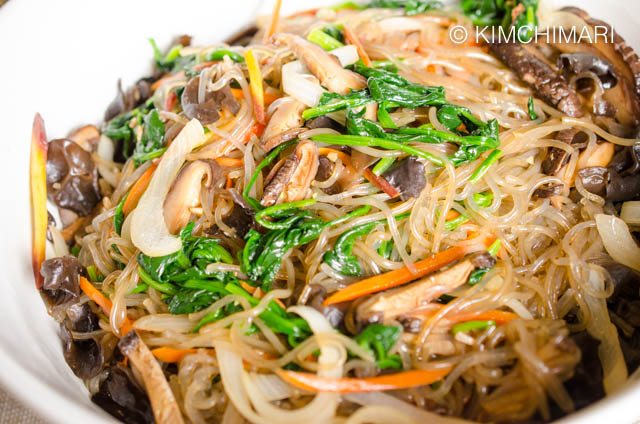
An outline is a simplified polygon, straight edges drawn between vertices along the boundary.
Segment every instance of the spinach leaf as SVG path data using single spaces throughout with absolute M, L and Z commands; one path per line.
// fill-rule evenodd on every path
M 376 366 L 381 369 L 391 368 L 396 369 L 402 368 L 402 360 L 398 354 L 388 355 L 389 350 L 393 347 L 401 333 L 400 328 L 393 326 L 387 326 L 379 324 L 369 324 L 354 340 L 364 349 L 375 355 L 376 361 Z
M 149 41 L 154 52 L 154 63 L 159 70 L 175 74 L 183 71 L 186 72 L 192 70 L 191 68 L 197 63 L 197 59 L 196 55 L 188 55 L 182 56 L 180 53 L 183 48 L 180 44 L 172 46 L 169 50 L 166 55 L 162 54 L 153 38 L 150 38 Z
M 336 271 L 343 275 L 352 276 L 357 276 L 361 275 L 361 269 L 357 259 L 352 253 L 353 245 L 357 238 L 370 233 L 373 228 L 377 225 L 377 221 L 354 227 L 340 235 L 336 241 L 333 249 L 326 252 L 323 256 L 323 261 Z
M 480 268 L 471 272 L 471 273 L 468 279 L 468 284 L 470 285 L 474 285 L 480 282 L 484 276 L 491 268 Z
M 367 206 L 360 208 L 332 221 L 325 222 L 304 210 L 298 209 L 316 202 L 312 199 L 275 206 L 264 209 L 256 214 L 256 221 L 268 229 L 263 235 L 255 230 L 250 230 L 245 237 L 246 243 L 240 254 L 241 267 L 251 280 L 262 282 L 262 290 L 266 292 L 271 289 L 271 285 L 280 268 L 284 256 L 290 249 L 307 244 L 318 237 L 324 228 L 338 224 L 352 218 L 366 214 L 371 209 Z M 266 221 L 264 217 L 271 217 L 274 221 Z
M 141 139 L 136 145 L 133 155 L 134 163 L 138 166 L 148 160 L 161 156 L 166 149 L 164 145 L 165 126 L 163 121 L 159 117 L 158 111 L 154 109 L 144 117 L 143 131 Z
M 302 116 L 306 120 L 332 112 L 345 109 L 349 107 L 352 108 L 363 106 L 373 101 L 366 88 L 359 90 L 353 90 L 349 93 L 345 95 L 331 92 L 325 92 L 323 93 L 317 106 L 313 108 L 307 109 L 303 112 Z
M 114 118 L 104 125 L 102 133 L 114 141 L 122 143 L 121 147 L 122 155 L 126 160 L 131 156 L 135 147 L 136 141 L 134 128 L 139 124 L 143 122 L 145 115 L 154 107 L 151 99 L 139 107 L 124 113 Z
M 184 288 L 177 291 L 177 293 L 171 297 L 168 303 L 168 309 L 171 314 L 186 314 L 196 312 L 207 307 L 220 298 L 219 294 L 203 289 L 194 289 Z
M 385 240 L 381 242 L 379 247 L 378 247 L 377 251 L 379 255 L 386 259 L 390 259 L 393 248 L 393 240 Z
M 123 222 L 124 222 L 124 213 L 123 208 L 125 203 L 128 196 L 128 192 L 122 199 L 117 206 L 113 218 L 113 227 L 116 234 L 120 235 Z
M 342 25 L 336 25 L 330 24 L 332 25 L 327 25 L 322 28 L 322 32 L 323 32 L 335 39 L 344 44 L 345 41 L 344 36 L 344 31 L 342 27 Z
M 182 231 L 180 235 L 182 242 L 182 249 L 175 253 L 159 257 L 152 257 L 142 254 L 138 255 L 138 265 L 154 280 L 161 283 L 178 283 L 200 279 L 204 280 L 213 279 L 223 281 L 229 277 L 228 273 L 217 272 L 208 273 L 205 268 L 209 263 L 216 262 L 232 263 L 233 259 L 230 253 L 220 246 L 216 239 L 204 237 L 195 237 L 190 235 L 194 224 L 190 222 Z
M 461 6 L 464 14 L 470 18 L 475 25 L 480 26 L 502 26 L 506 31 L 513 25 L 517 32 L 518 39 L 525 42 L 530 40 L 539 22 L 537 16 L 538 0 L 462 0 Z M 515 11 L 516 13 L 515 20 L 512 19 Z
M 442 8 L 443 4 L 439 1 L 421 0 L 373 0 L 365 7 L 370 8 L 392 8 L 397 9 L 404 8 L 406 16 L 412 16 L 423 13 L 428 11 Z

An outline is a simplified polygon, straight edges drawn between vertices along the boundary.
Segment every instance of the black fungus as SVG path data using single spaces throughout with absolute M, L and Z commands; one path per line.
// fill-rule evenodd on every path
M 93 395 L 91 400 L 115 418 L 127 424 L 152 424 L 155 422 L 152 409 L 147 394 L 135 384 L 128 370 L 118 366 L 107 369 L 107 376 L 104 381 L 100 384 L 98 392 Z
M 565 382 L 565 387 L 573 400 L 576 409 L 581 409 L 604 397 L 603 378 L 602 366 L 598 354 L 599 341 L 591 336 L 587 331 L 582 331 L 572 335 L 571 338 L 581 351 L 581 359 L 574 371 L 574 376 Z
M 199 96 L 200 76 L 196 76 L 189 81 L 184 90 L 181 97 L 181 102 L 184 113 L 189 119 L 197 119 L 204 125 L 210 124 L 218 120 L 220 117 L 219 109 L 223 107 L 227 108 L 232 114 L 236 114 L 241 107 L 234 97 L 228 84 L 216 91 L 205 91 L 205 95 L 202 102 L 199 101 Z
M 640 198 L 640 173 L 628 175 L 622 175 L 612 168 L 596 167 L 587 167 L 579 171 L 577 176 L 586 190 L 603 197 L 610 202 L 622 202 Z
M 322 304 L 326 297 L 326 290 L 323 286 L 316 284 L 312 284 L 309 296 L 309 305 L 323 314 L 334 328 L 338 328 L 342 325 L 348 305 L 343 303 L 328 306 L 324 306 Z
M 48 198 L 61 208 L 69 209 L 81 216 L 88 216 L 101 198 L 98 182 L 98 172 L 90 153 L 86 151 L 74 142 L 68 139 L 58 139 L 49 142 L 46 166 L 46 177 Z
M 105 361 L 104 350 L 100 341 L 93 337 L 85 338 L 74 338 L 69 329 L 67 324 L 63 323 L 61 326 L 61 339 L 63 343 L 63 355 L 67 363 L 77 377 L 84 379 L 92 378 L 97 375 L 103 369 Z
M 341 133 L 346 132 L 346 128 L 334 120 L 325 115 L 323 115 L 318 117 L 310 119 L 305 122 L 305 127 L 310 129 L 323 128 L 327 128 L 332 129 Z
M 617 77 L 614 66 L 610 61 L 590 53 L 579 52 L 561 54 L 558 58 L 557 63 L 558 68 L 566 71 L 571 74 L 579 74 L 585 72 L 591 72 L 598 76 L 604 88 L 607 89 L 614 87 L 617 83 Z
M 99 329 L 99 320 L 96 314 L 91 309 L 88 303 L 76 303 L 71 305 L 65 310 L 67 318 L 67 325 L 70 330 L 81 333 L 93 332 Z
M 145 102 L 151 95 L 153 91 L 151 87 L 154 81 L 154 78 L 142 78 L 136 82 L 136 84 L 131 87 L 125 92 L 122 89 L 121 81 L 118 80 L 116 97 L 112 101 L 105 112 L 104 117 L 105 122 L 106 122 L 123 113 L 131 110 Z
M 554 175 L 559 171 L 562 166 L 568 162 L 569 156 L 566 150 L 555 147 L 551 147 L 541 165 L 543 173 L 547 175 Z M 556 140 L 573 146 L 575 148 L 579 148 L 587 139 L 587 135 L 579 129 L 572 128 L 565 130 L 559 131 L 556 136 Z
M 79 294 L 79 276 L 87 277 L 87 273 L 85 269 L 76 257 L 68 255 L 66 256 L 49 259 L 44 261 L 41 267 L 40 272 L 44 279 L 42 291 L 46 298 L 54 305 L 59 305 L 78 298 Z
M 231 46 L 248 46 L 255 35 L 258 31 L 258 26 L 252 25 L 238 31 L 227 38 L 224 43 Z
M 424 164 L 413 156 L 411 156 L 396 163 L 381 175 L 391 185 L 399 191 L 401 200 L 406 200 L 412 197 L 418 197 L 426 185 L 426 179 L 425 175 Z
M 250 229 L 254 229 L 256 225 L 254 217 L 255 211 L 249 207 L 245 207 L 241 204 L 234 202 L 233 208 L 230 213 L 230 214 L 222 219 L 223 223 L 236 230 L 235 236 L 243 239 L 246 234 Z M 229 233 L 228 236 L 232 236 Z
M 563 184 L 550 184 L 549 186 L 543 186 L 538 188 L 533 192 L 532 197 L 542 199 L 551 197 L 557 195 L 561 194 L 563 189 Z
M 335 167 L 335 163 L 325 156 L 319 156 L 318 169 L 315 179 L 320 182 L 324 182 L 332 176 Z M 329 195 L 333 195 L 341 192 L 342 190 L 339 183 L 337 182 L 329 187 L 323 188 L 324 192 Z

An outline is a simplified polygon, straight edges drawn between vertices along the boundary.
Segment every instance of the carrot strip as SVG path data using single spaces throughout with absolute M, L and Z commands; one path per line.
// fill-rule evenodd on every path
M 245 143 L 246 143 L 250 140 L 253 135 L 260 137 L 264 131 L 266 126 L 265 125 L 260 123 L 255 123 L 245 135 L 243 141 Z
M 184 77 L 184 72 L 180 72 L 176 74 L 171 74 L 164 76 L 156 81 L 152 84 L 151 88 L 154 92 L 162 85 L 167 82 L 175 80 Z
M 130 190 L 128 195 L 124 203 L 123 207 L 123 211 L 124 215 L 128 215 L 137 205 L 139 200 L 149 184 L 151 180 L 151 178 L 157 167 L 157 163 L 152 163 L 150 167 L 146 170 L 134 184 Z
M 31 206 L 32 242 L 32 266 L 37 290 L 43 286 L 44 279 L 40 272 L 41 266 L 45 259 L 47 226 L 48 224 L 48 215 L 46 205 L 47 199 L 46 176 L 47 146 L 47 140 L 44 126 L 44 122 L 40 114 L 36 114 L 33 120 L 30 158 L 30 184 Z
M 373 64 L 371 60 L 362 45 L 356 34 L 352 31 L 348 25 L 344 24 L 343 23 L 343 27 L 345 39 L 349 44 L 355 45 L 359 56 L 367 67 L 373 67 Z
M 249 284 L 244 281 L 240 281 L 240 284 L 242 288 L 248 292 L 253 295 L 257 288 L 257 287 L 249 285 Z
M 450 372 L 453 367 L 447 367 L 442 369 L 430 370 L 413 370 L 392 374 L 368 378 L 332 378 L 319 376 L 315 374 L 278 369 L 276 372 L 283 380 L 292 385 L 301 389 L 316 392 L 347 393 L 353 393 L 401 389 L 427 385 L 440 380 Z
M 80 276 L 80 287 L 83 292 L 93 301 L 109 316 L 113 305 L 110 299 L 109 299 L 84 277 Z M 133 328 L 131 322 L 127 316 L 125 319 L 120 329 L 121 335 L 126 335 Z
M 406 267 L 401 268 L 368 278 L 352 284 L 336 292 L 327 298 L 322 304 L 325 306 L 358 298 L 365 295 L 374 293 L 404 284 L 419 278 L 435 271 L 451 263 L 464 257 L 469 249 L 469 245 L 458 245 L 450 248 L 430 257 L 414 263 L 415 273 L 413 273 Z
M 252 49 L 248 49 L 245 54 L 245 58 L 249 74 L 251 93 L 252 94 L 254 113 L 258 123 L 265 124 L 264 92 L 263 85 L 263 81 L 260 67 Z
M 174 91 L 170 91 L 168 95 L 166 97 L 164 106 L 165 110 L 170 112 L 172 110 L 178 99 Z
M 297 12 L 287 16 L 286 19 L 291 19 L 296 17 L 310 15 L 314 15 L 318 12 L 319 8 L 312 8 L 314 9 L 310 9 Z
M 363 175 L 367 180 L 380 189 L 392 198 L 399 196 L 398 190 L 394 187 L 383 177 L 375 175 L 371 170 L 372 169 L 367 168 L 363 173 Z
M 189 354 L 193 354 L 197 353 L 197 349 L 178 349 L 167 347 L 160 347 L 160 348 L 151 349 L 151 353 L 158 359 L 166 363 L 174 363 L 178 362 L 185 356 Z
M 232 167 L 243 166 L 244 162 L 243 159 L 235 158 L 221 157 L 215 159 L 218 164 L 225 167 Z
M 269 40 L 276 30 L 279 18 L 282 0 L 277 0 L 273 10 L 271 23 L 269 29 L 264 36 L 264 43 L 267 44 Z
M 488 321 L 494 321 L 496 324 L 501 325 L 520 317 L 516 314 L 511 312 L 498 310 L 490 310 L 485 312 L 471 313 L 466 313 L 448 316 L 443 319 L 453 322 L 464 322 L 473 320 Z M 447 305 L 439 305 L 438 309 L 428 309 L 428 310 L 412 312 L 411 315 L 422 316 L 429 318 L 435 315 L 438 311 Z

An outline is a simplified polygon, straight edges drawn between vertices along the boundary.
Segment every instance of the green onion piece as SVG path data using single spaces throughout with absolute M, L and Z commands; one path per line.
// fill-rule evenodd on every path
M 497 238 L 487 250 L 489 254 L 490 254 L 494 257 L 496 257 L 500 249 L 501 245 L 501 240 Z
M 260 172 L 274 160 L 283 150 L 297 142 L 297 140 L 295 139 L 288 142 L 282 144 L 278 146 L 269 153 L 260 163 L 256 168 L 250 180 L 248 185 L 244 188 L 243 193 L 244 198 L 254 209 L 258 210 L 262 208 L 259 204 L 256 199 L 249 198 L 249 192 L 251 188 L 256 181 Z
M 86 268 L 89 279 L 92 282 L 96 282 L 100 281 L 99 276 L 98 278 L 98 273 L 94 265 L 91 265 Z
M 393 247 L 393 241 L 391 240 L 383 240 L 378 248 L 377 253 L 381 256 L 386 259 L 389 259 L 391 255 Z
M 70 252 L 73 256 L 78 257 L 80 250 L 80 246 L 77 244 L 75 244 L 71 247 Z
M 466 332 L 474 330 L 484 330 L 491 326 L 495 326 L 496 325 L 495 321 L 491 320 L 487 321 L 476 320 L 474 321 L 468 321 L 463 323 L 457 324 L 452 327 L 452 332 L 454 335 L 460 332 Z
M 265 219 L 266 217 L 276 213 L 292 209 L 299 209 L 316 203 L 316 199 L 311 198 L 303 200 L 271 206 L 261 210 L 255 216 L 255 221 L 262 226 L 269 229 L 281 229 L 290 227 L 290 223 L 273 222 Z
M 365 8 L 353 1 L 347 1 L 337 5 L 329 7 L 332 10 L 349 9 L 361 10 Z
M 370 211 L 370 206 L 366 205 L 353 211 L 343 216 L 327 222 L 324 226 L 335 226 L 347 221 L 348 220 L 365 215 Z
M 372 171 L 374 175 L 379 176 L 381 175 L 388 170 L 395 161 L 397 159 L 394 157 L 383 157 L 377 162 Z
M 480 192 L 474 194 L 474 200 L 477 205 L 481 207 L 489 207 L 493 199 L 493 193 L 489 192 Z
M 322 47 L 325 50 L 329 51 L 344 46 L 344 44 L 338 40 L 326 33 L 318 29 L 313 29 L 307 37 L 307 40 Z
M 476 183 L 485 175 L 488 170 L 502 155 L 502 151 L 496 149 L 487 157 L 473 173 L 469 181 L 472 185 Z
M 166 294 L 173 295 L 177 293 L 176 287 L 171 284 L 167 283 L 162 283 L 155 280 L 145 271 L 142 267 L 138 266 L 138 273 L 141 280 L 149 286 L 161 292 Z
M 148 284 L 144 283 L 140 283 L 128 294 L 134 294 L 143 292 L 147 290 L 148 288 Z
M 408 145 L 396 141 L 366 136 L 350 135 L 319 134 L 311 137 L 311 141 L 322 142 L 330 144 L 358 146 L 379 147 L 388 150 L 399 150 L 411 155 L 421 157 L 430 161 L 440 166 L 444 166 L 443 160 L 432 154 Z
M 237 63 L 241 63 L 245 61 L 245 59 L 243 55 L 237 52 L 226 49 L 218 49 L 207 54 L 206 59 L 208 61 L 214 61 L 223 60 L 224 56 L 228 56 L 233 61 Z
M 176 59 L 180 54 L 181 49 L 182 51 L 183 46 L 181 45 L 176 45 L 169 51 L 165 57 L 165 61 L 172 61 Z
M 388 102 L 383 102 L 378 108 L 378 119 L 380 123 L 383 128 L 387 128 L 396 129 L 397 127 L 391 118 L 388 109 L 390 106 Z
M 535 112 L 534 107 L 534 101 L 533 97 L 530 97 L 528 101 L 528 113 L 531 120 L 535 120 L 539 117 L 537 113 Z
M 469 277 L 467 283 L 472 286 L 480 282 L 484 276 L 491 268 L 482 268 L 472 271 L 472 272 Z

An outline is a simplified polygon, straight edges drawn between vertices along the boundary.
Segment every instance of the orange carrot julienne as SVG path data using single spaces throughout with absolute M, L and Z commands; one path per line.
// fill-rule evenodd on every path
M 301 389 L 316 392 L 347 393 L 354 393 L 402 389 L 407 388 L 427 385 L 440 380 L 452 370 L 451 366 L 446 368 L 431 370 L 414 370 L 368 378 L 336 378 L 324 377 L 309 373 L 278 369 L 276 372 L 283 380 L 292 385 Z
M 37 289 L 41 288 L 44 280 L 40 272 L 41 266 L 45 259 L 46 239 L 48 220 L 48 215 L 46 205 L 47 199 L 46 176 L 47 146 L 47 140 L 44 126 L 44 122 L 40 114 L 36 114 L 33 120 L 30 158 L 30 184 L 31 206 L 32 242 L 32 266 Z
M 271 23 L 269 29 L 264 36 L 264 43 L 266 44 L 271 37 L 275 32 L 277 27 L 282 1 L 283 0 L 277 0 L 273 10 Z
M 240 284 L 242 288 L 251 294 L 252 294 L 256 291 L 257 287 L 249 285 L 249 284 L 244 281 L 240 281 Z
M 245 143 L 246 143 L 250 140 L 253 135 L 260 137 L 264 131 L 266 126 L 265 125 L 260 123 L 255 123 L 245 135 L 243 141 Z
M 397 189 L 388 182 L 384 177 L 375 175 L 369 167 L 364 171 L 363 175 L 367 180 L 387 194 L 391 198 L 395 198 L 400 194 Z
M 151 349 L 151 353 L 158 359 L 166 363 L 174 363 L 178 362 L 185 356 L 189 354 L 193 354 L 197 353 L 197 349 L 178 349 L 167 347 L 160 347 L 160 348 Z
M 352 284 L 336 292 L 327 298 L 322 304 L 325 306 L 358 298 L 365 295 L 374 293 L 405 284 L 435 271 L 451 263 L 464 257 L 470 248 L 470 244 L 465 244 L 452 247 L 425 259 L 414 263 L 415 273 L 413 273 L 406 267 L 401 268 L 368 278 Z
M 265 124 L 264 96 L 263 80 L 260 67 L 258 62 L 252 49 L 248 49 L 245 54 L 245 58 L 249 74 L 251 94 L 253 101 L 254 114 L 258 123 Z
M 108 315 L 110 314 L 113 305 L 110 299 L 109 299 L 84 277 L 80 276 L 80 287 L 83 292 L 93 301 Z M 121 336 L 127 334 L 132 328 L 132 324 L 128 317 L 126 317 L 120 329 Z
M 373 64 L 369 57 L 358 38 L 356 34 L 352 31 L 348 25 L 344 24 L 343 25 L 345 39 L 348 43 L 357 47 L 358 54 L 363 61 L 366 67 L 373 67 Z
M 243 159 L 237 158 L 220 157 L 215 159 L 218 164 L 225 167 L 233 167 L 242 166 L 244 163 Z
M 144 172 L 131 188 L 123 206 L 123 211 L 124 215 L 128 215 L 137 205 L 139 200 L 149 184 L 151 180 L 151 178 L 157 167 L 157 163 L 152 163 L 148 169 Z
M 311 15 L 315 15 L 318 12 L 319 8 L 314 8 L 312 9 L 305 10 L 298 12 L 296 12 L 292 14 L 287 16 L 286 19 L 289 19 L 301 16 Z
M 455 322 L 463 322 L 475 320 L 486 321 L 494 321 L 496 324 L 501 325 L 520 317 L 516 314 L 511 312 L 498 310 L 489 310 L 489 311 L 474 313 L 465 313 L 453 315 L 448 315 L 444 317 L 445 320 Z M 443 308 L 447 305 L 442 305 L 434 311 L 433 309 L 422 311 L 412 312 L 412 315 L 423 315 L 427 318 L 429 318 L 436 314 L 438 310 Z
M 170 91 L 166 97 L 164 106 L 165 110 L 170 112 L 172 110 L 178 99 L 174 91 L 172 91 L 174 90 Z

